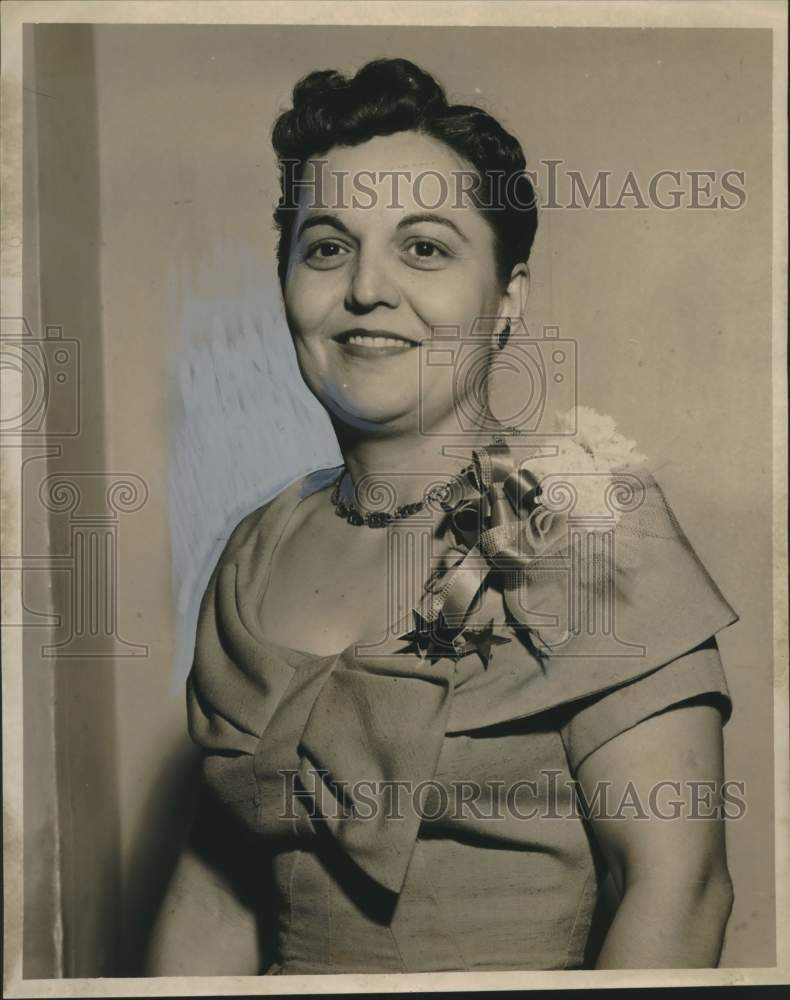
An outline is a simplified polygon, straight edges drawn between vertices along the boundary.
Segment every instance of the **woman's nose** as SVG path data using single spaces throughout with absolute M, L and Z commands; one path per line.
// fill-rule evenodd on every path
M 391 267 L 380 253 L 367 253 L 361 252 L 358 256 L 352 274 L 345 301 L 346 308 L 352 312 L 367 312 L 380 305 L 395 309 L 400 302 L 400 292 L 392 276 Z

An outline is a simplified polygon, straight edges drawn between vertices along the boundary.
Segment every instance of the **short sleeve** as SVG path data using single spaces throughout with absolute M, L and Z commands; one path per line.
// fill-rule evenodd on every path
M 583 761 L 595 750 L 623 732 L 632 728 L 644 720 L 682 703 L 700 701 L 717 705 L 726 724 L 732 710 L 731 700 L 715 637 L 703 643 L 659 668 L 631 682 L 604 693 L 580 701 L 565 714 L 560 729 L 570 767 L 575 772 Z
M 599 745 L 647 717 L 691 697 L 713 697 L 730 712 L 725 678 L 714 637 L 739 619 L 690 543 L 649 468 L 622 475 L 622 482 L 631 487 L 620 492 L 620 473 L 603 475 L 597 489 L 618 504 L 619 518 L 603 518 L 591 527 L 582 519 L 557 519 L 556 538 L 521 570 L 503 578 L 502 595 L 507 624 L 498 638 L 506 640 L 491 653 L 492 664 L 457 677 L 450 724 L 453 733 L 556 710 L 574 720 L 564 729 L 572 762 L 578 763 Z

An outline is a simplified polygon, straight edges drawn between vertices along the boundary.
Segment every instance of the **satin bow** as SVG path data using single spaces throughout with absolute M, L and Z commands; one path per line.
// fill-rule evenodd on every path
M 567 536 L 567 519 L 544 504 L 537 477 L 525 467 L 517 465 L 507 444 L 499 442 L 473 451 L 473 461 L 453 482 L 444 508 L 463 554 L 459 560 L 441 575 L 430 578 L 419 605 L 413 612 L 414 628 L 399 637 L 421 647 L 434 657 L 463 655 L 477 646 L 481 635 L 490 632 L 491 625 L 482 629 L 465 623 L 489 573 L 496 571 L 502 575 L 505 606 L 514 618 L 523 620 L 523 594 L 516 595 L 523 587 L 530 570 Z

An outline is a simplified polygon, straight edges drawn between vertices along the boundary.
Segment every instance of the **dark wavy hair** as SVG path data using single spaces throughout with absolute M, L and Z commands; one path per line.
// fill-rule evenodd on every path
M 309 158 L 325 155 L 334 146 L 356 146 L 372 138 L 407 131 L 415 131 L 441 141 L 474 167 L 480 182 L 469 196 L 486 218 L 494 233 L 497 276 L 504 289 L 515 264 L 528 261 L 537 228 L 537 206 L 532 182 L 525 172 L 526 160 L 520 144 L 495 118 L 475 105 L 450 105 L 439 82 L 406 59 L 379 59 L 367 63 L 351 79 L 334 70 L 314 71 L 298 82 L 292 91 L 293 107 L 279 115 L 272 130 L 272 143 L 280 164 L 281 200 L 273 216 L 279 233 L 277 254 L 279 282 L 284 285 L 297 202 L 297 186 Z

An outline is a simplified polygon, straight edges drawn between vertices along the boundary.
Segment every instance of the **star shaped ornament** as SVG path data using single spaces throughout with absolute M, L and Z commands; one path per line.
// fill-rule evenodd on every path
M 480 655 L 484 668 L 487 669 L 492 655 L 492 647 L 511 642 L 511 638 L 500 636 L 493 632 L 493 618 L 486 627 L 478 629 L 470 629 L 465 632 L 468 644 Z
M 459 659 L 474 651 L 480 655 L 484 668 L 487 668 L 491 658 L 493 646 L 510 642 L 509 638 L 496 635 L 493 630 L 493 620 L 485 627 L 474 629 L 461 629 L 447 625 L 440 616 L 436 621 L 429 621 L 414 609 L 414 628 L 398 638 L 414 647 L 422 659 L 427 659 L 432 664 L 442 658 Z
M 467 643 L 459 633 L 459 628 L 450 626 L 440 617 L 433 621 L 428 621 L 418 610 L 413 610 L 414 627 L 411 631 L 399 636 L 399 640 L 407 642 L 416 649 L 422 659 L 428 659 L 431 664 L 444 657 L 456 659 L 470 651 Z

